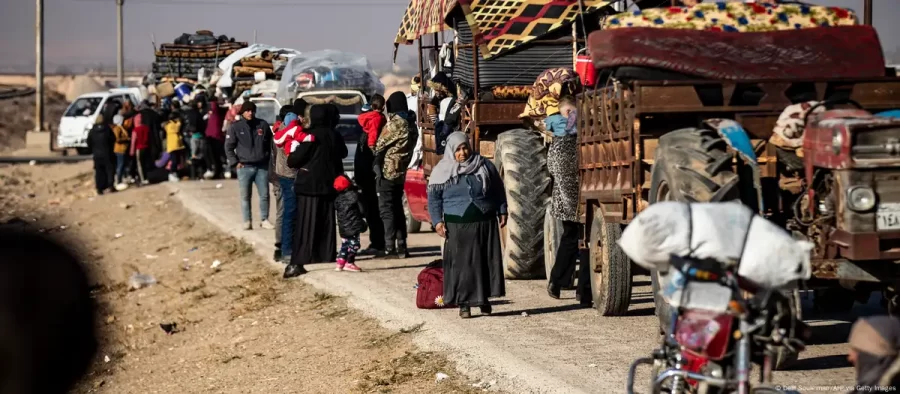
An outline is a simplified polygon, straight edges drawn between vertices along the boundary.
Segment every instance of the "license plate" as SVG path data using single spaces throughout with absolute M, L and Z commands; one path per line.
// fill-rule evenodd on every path
M 900 203 L 880 203 L 876 213 L 876 224 L 877 230 L 900 230 Z

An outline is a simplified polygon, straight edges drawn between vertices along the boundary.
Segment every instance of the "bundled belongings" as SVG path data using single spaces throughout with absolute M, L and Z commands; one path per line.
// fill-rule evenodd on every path
M 383 94 L 384 86 L 370 65 L 366 57 L 362 55 L 331 50 L 306 53 L 293 57 L 286 66 L 282 76 L 277 97 L 281 99 L 295 99 L 299 93 L 312 90 L 354 90 L 362 92 L 365 96 L 371 96 L 375 94 Z
M 252 89 L 261 82 L 273 82 L 278 83 L 282 77 L 285 67 L 290 59 L 301 54 L 301 52 L 293 49 L 275 47 L 262 44 L 254 44 L 250 46 L 236 51 L 221 61 L 218 65 L 218 70 L 221 74 L 221 78 L 216 82 L 217 87 L 229 91 L 232 97 L 236 97 L 247 91 Z
M 702 259 L 714 259 L 726 265 L 737 265 L 739 275 L 765 288 L 780 288 L 792 285 L 798 280 L 808 280 L 811 275 L 810 253 L 813 247 L 812 243 L 795 239 L 782 228 L 760 216 L 739 202 L 715 203 L 685 203 L 668 201 L 654 204 L 640 213 L 623 232 L 618 244 L 634 262 L 644 268 L 666 272 L 672 255 Z
M 248 46 L 247 42 L 237 42 L 232 38 L 224 36 L 215 37 L 211 31 L 202 30 L 192 35 L 186 33 L 175 39 L 174 43 L 161 44 L 156 53 L 156 60 L 152 66 L 152 71 L 163 79 L 185 78 L 197 81 L 199 69 L 205 68 L 210 72 L 216 68 L 218 62 L 238 50 Z
M 232 78 L 234 82 L 234 88 L 233 95 L 238 95 L 247 90 L 251 90 L 257 84 L 264 81 L 270 81 L 276 83 L 281 79 L 285 66 L 290 58 L 295 55 L 292 53 L 283 53 L 280 51 L 274 51 L 264 50 L 261 52 L 244 57 L 232 66 L 233 73 Z

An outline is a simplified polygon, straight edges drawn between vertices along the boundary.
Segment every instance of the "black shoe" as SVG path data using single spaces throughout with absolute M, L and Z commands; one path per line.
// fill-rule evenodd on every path
M 281 262 L 283 261 L 283 257 L 281 249 L 275 249 L 273 259 L 277 262 Z
M 485 315 L 491 315 L 492 313 L 492 306 L 488 303 L 489 304 L 482 305 L 480 308 L 482 314 Z
M 471 311 L 469 306 L 460 306 L 460 309 L 459 314 L 460 318 L 466 319 L 471 318 Z
M 359 252 L 358 251 L 358 255 L 373 255 L 377 257 L 380 255 L 378 254 L 383 254 L 384 252 L 384 247 L 378 247 L 378 245 L 370 245 L 369 247 Z
M 405 242 L 400 243 L 398 242 L 397 252 L 398 258 L 403 259 L 410 258 L 411 256 L 409 253 Z
M 283 276 L 286 279 L 296 277 L 307 273 L 308 272 L 303 266 L 297 265 L 288 265 L 285 270 Z
M 548 282 L 547 291 L 549 296 L 555 299 L 560 299 L 561 294 L 560 296 L 561 291 L 560 287 L 555 285 L 551 282 Z
M 396 249 L 386 249 L 383 253 L 382 257 L 377 255 L 375 256 L 387 260 L 392 260 L 400 258 L 400 257 L 397 253 Z

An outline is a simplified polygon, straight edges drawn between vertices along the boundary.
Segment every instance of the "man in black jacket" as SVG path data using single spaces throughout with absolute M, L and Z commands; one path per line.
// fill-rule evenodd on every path
M 92 153 L 94 163 L 95 181 L 96 190 L 98 195 L 102 195 L 107 190 L 114 191 L 115 169 L 114 151 L 115 137 L 113 131 L 106 122 L 103 115 L 98 115 L 94 127 L 90 130 L 87 141 L 88 147 Z
M 252 229 L 251 203 L 252 193 L 251 186 L 255 184 L 259 195 L 261 220 L 260 227 L 264 229 L 274 229 L 273 225 L 268 221 L 269 211 L 269 191 L 268 174 L 273 138 L 271 127 L 266 121 L 255 117 L 256 107 L 253 102 L 247 101 L 242 106 L 240 110 L 241 116 L 240 120 L 230 125 L 226 135 L 225 148 L 228 164 L 237 168 L 238 179 L 245 230 Z

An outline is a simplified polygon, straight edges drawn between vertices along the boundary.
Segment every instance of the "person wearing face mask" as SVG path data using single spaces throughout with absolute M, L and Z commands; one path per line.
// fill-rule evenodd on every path
M 479 306 L 482 314 L 489 315 L 493 312 L 488 298 L 505 296 L 505 287 L 499 231 L 507 223 L 507 205 L 504 184 L 496 168 L 491 162 L 472 150 L 467 135 L 460 131 L 448 135 L 445 154 L 432 171 L 427 189 L 429 213 L 436 231 L 445 240 L 443 260 L 444 280 L 443 297 L 446 305 L 459 305 L 461 318 L 471 318 L 471 306 Z
M 874 388 L 892 386 L 896 388 L 900 386 L 900 331 L 900 320 L 890 316 L 875 316 L 860 319 L 853 325 L 848 342 L 850 347 L 848 354 L 848 361 L 855 366 L 857 377 L 856 387 L 850 394 L 870 392 L 878 392 Z

